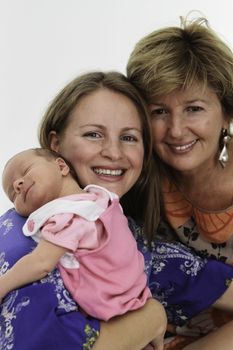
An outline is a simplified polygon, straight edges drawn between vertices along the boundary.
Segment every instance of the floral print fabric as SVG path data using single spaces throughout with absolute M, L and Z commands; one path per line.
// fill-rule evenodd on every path
M 9 350 L 39 350 L 43 349 L 56 350 L 75 350 L 79 349 L 87 350 L 91 349 L 99 334 L 100 324 L 98 320 L 83 315 L 64 286 L 58 270 L 56 269 L 42 280 L 13 291 L 8 294 L 0 306 L 0 349 Z M 148 276 L 148 284 L 154 297 L 161 301 L 165 308 L 170 323 L 181 328 L 187 321 L 214 302 L 227 288 L 226 281 L 233 277 L 233 268 L 214 260 L 203 259 L 193 254 L 191 250 L 181 244 L 155 241 L 150 251 L 143 237 L 143 229 L 129 218 L 129 225 L 137 241 L 139 250 L 143 253 L 145 260 L 145 270 Z M 0 219 L 0 274 L 4 273 L 21 257 L 34 249 L 35 243 L 32 239 L 24 236 L 21 231 L 25 220 L 12 209 L 5 213 Z
M 213 258 L 232 265 L 233 263 L 233 206 L 221 211 L 212 212 L 203 210 L 192 205 L 192 203 L 188 201 L 175 184 L 167 179 L 165 179 L 163 186 L 163 195 L 167 218 L 176 232 L 178 239 L 187 246 L 192 247 L 197 252 L 203 256 Z
M 233 267 L 215 260 L 200 257 L 191 249 L 178 242 L 164 242 L 157 239 L 153 243 L 150 251 L 147 247 L 147 243 L 143 236 L 143 229 L 132 220 L 129 219 L 130 227 L 137 241 L 139 250 L 143 253 L 145 261 L 145 269 L 147 273 L 149 286 L 153 296 L 157 299 L 164 305 L 167 315 L 169 323 L 178 326 L 182 326 L 189 320 L 210 306 L 224 293 L 228 286 L 229 282 L 233 277 Z
M 9 350 L 39 350 L 43 349 L 56 350 L 64 350 L 91 349 L 99 333 L 99 322 L 93 318 L 88 318 L 79 312 L 77 304 L 73 300 L 63 284 L 59 271 L 56 269 L 42 280 L 13 291 L 8 294 L 0 306 L 0 349 Z M 28 253 L 34 248 L 35 244 L 31 238 L 26 238 L 21 230 L 26 218 L 20 217 L 14 210 L 10 210 L 0 218 L 0 274 L 2 274 L 9 268 L 22 256 Z

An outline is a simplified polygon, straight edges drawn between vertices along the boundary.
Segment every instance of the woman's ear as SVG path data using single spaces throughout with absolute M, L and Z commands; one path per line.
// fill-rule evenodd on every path
M 62 175 L 62 176 L 66 176 L 70 173 L 70 169 L 66 162 L 65 161 L 65 160 L 59 157 L 55 159 L 55 161 L 59 167 L 60 171 Z
M 56 131 L 51 131 L 49 134 L 50 146 L 51 150 L 52 150 L 59 153 L 59 139 L 57 134 Z

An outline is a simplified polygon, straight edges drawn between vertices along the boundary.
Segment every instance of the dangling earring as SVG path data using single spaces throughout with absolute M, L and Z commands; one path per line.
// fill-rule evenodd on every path
M 222 129 L 222 141 L 223 147 L 219 156 L 219 161 L 224 169 L 224 166 L 225 168 L 227 161 L 228 163 L 229 157 L 227 147 L 228 144 L 231 138 L 231 136 L 229 136 L 228 131 L 227 129 Z M 231 128 L 230 132 L 232 131 L 233 133 L 233 124 L 229 123 L 229 129 Z
M 229 123 L 227 131 L 228 134 L 232 139 L 233 135 L 233 119 L 231 119 Z

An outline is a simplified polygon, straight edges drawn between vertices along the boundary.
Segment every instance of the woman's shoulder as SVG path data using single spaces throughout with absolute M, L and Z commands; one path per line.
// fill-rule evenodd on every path
M 20 227 L 22 227 L 26 219 L 18 214 L 15 210 L 16 209 L 12 208 L 8 210 L 0 216 L 0 235 L 2 234 L 6 235 L 8 231 L 9 231 L 13 230 L 15 226 Z
M 2 258 L 10 264 L 10 266 L 16 262 L 20 258 L 32 250 L 35 244 L 32 240 L 25 237 L 22 232 L 22 226 L 24 225 L 26 218 L 21 216 L 14 209 L 10 209 L 0 216 L 0 238 L 1 254 Z

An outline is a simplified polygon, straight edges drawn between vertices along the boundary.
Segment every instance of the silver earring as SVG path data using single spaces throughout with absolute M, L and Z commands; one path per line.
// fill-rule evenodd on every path
M 231 119 L 228 125 L 228 127 L 227 132 L 228 134 L 232 139 L 233 135 L 233 119 Z
M 227 162 L 228 162 L 229 158 L 227 147 L 228 144 L 231 138 L 227 132 L 227 129 L 223 129 L 222 132 L 222 139 L 223 147 L 220 153 L 219 157 L 219 161 L 223 168 L 225 167 Z M 232 130 L 230 131 L 233 131 L 233 124 L 230 126 Z

